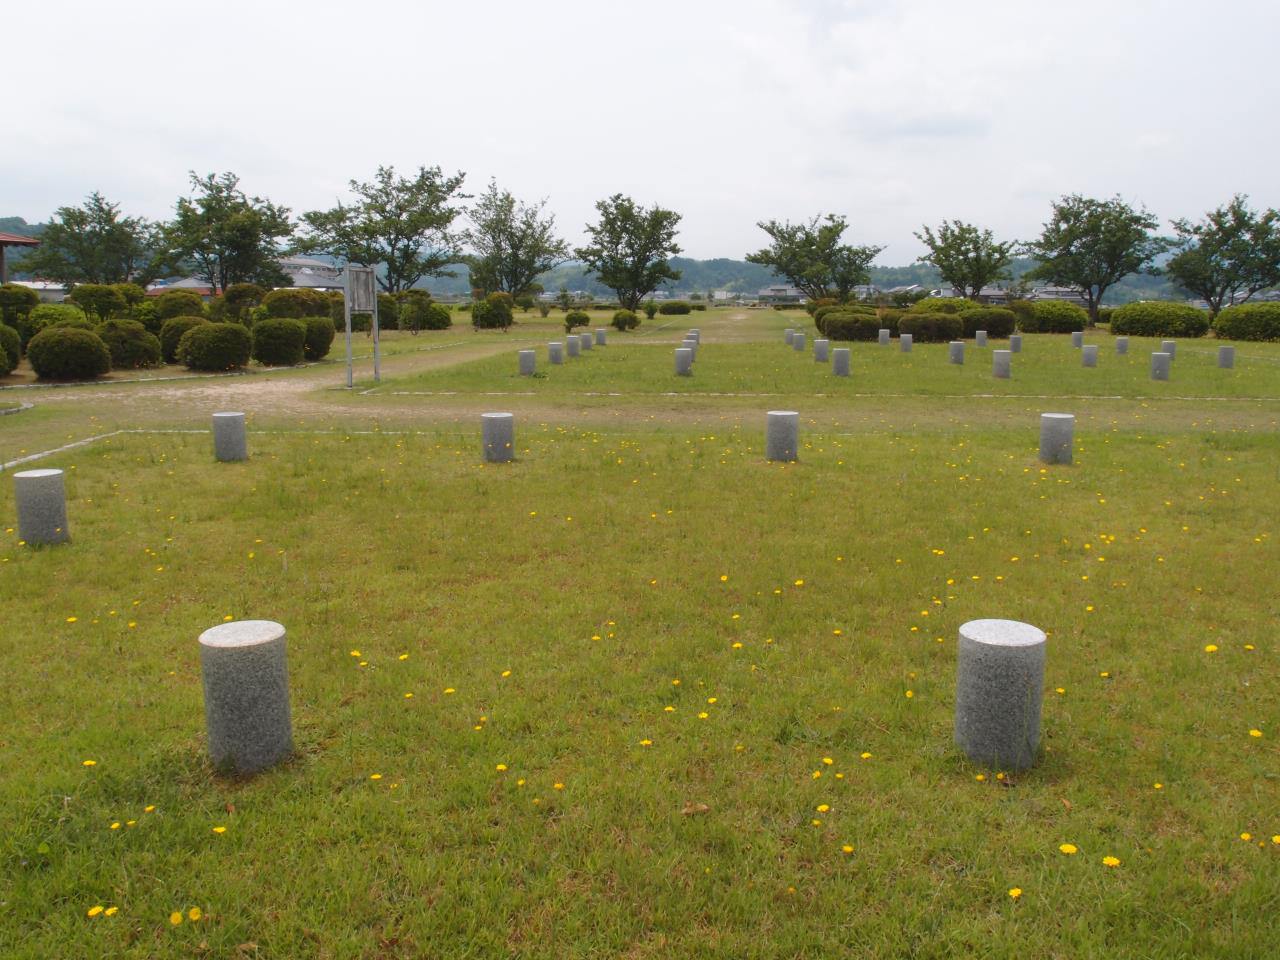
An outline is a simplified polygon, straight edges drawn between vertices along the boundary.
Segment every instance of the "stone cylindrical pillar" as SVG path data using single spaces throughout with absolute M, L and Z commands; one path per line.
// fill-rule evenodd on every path
M 572 358 L 580 356 L 580 344 L 578 335 L 568 335 L 565 340 L 568 358 Z
M 1151 361 L 1150 376 L 1152 380 L 1168 381 L 1169 377 L 1172 357 L 1166 352 L 1153 352 L 1151 356 Z
M 1098 345 L 1086 345 L 1082 347 L 1082 366 L 1092 368 L 1097 366 L 1098 356 Z
M 1015 333 L 1010 335 L 1009 340 L 1009 348 L 1011 353 L 1016 354 L 1020 353 L 1022 348 L 1022 335 Z
M 834 376 L 850 377 L 850 370 L 851 350 L 848 348 L 835 348 L 832 352 L 832 368 Z
M 767 416 L 766 445 L 766 458 L 770 461 L 784 461 L 789 462 L 798 460 L 798 436 L 799 414 L 794 411 L 768 411 Z
M 486 462 L 496 463 L 511 462 L 514 458 L 514 415 L 508 412 L 489 412 L 482 414 L 482 437 L 483 457 Z
M 913 334 L 902 333 L 899 338 L 900 342 L 900 352 L 911 352 L 913 344 Z
M 594 332 L 595 345 L 603 346 L 607 345 L 607 330 L 604 328 L 597 328 Z
M 591 331 L 587 330 L 582 333 L 578 336 L 580 349 L 583 351 L 587 351 L 593 348 L 594 339 Z
M 986 347 L 988 344 L 988 338 L 987 331 L 983 330 L 975 331 L 975 345 L 979 347 Z
M 691 338 L 697 342 L 700 346 L 700 328 L 690 328 L 686 335 L 686 338 Z
M 814 340 L 814 356 L 815 362 L 828 362 L 829 356 L 829 340 L 821 338 Z
M 1008 350 L 996 350 L 992 352 L 993 360 L 993 377 L 1001 379 L 1009 379 L 1011 376 L 1011 352 Z
M 1073 460 L 1074 415 L 1059 413 L 1042 413 L 1040 425 L 1039 460 L 1047 464 L 1071 464 Z
M 1035 626 L 1011 620 L 987 619 L 966 622 L 959 629 L 954 741 L 972 762 L 1009 771 L 1025 770 L 1034 763 L 1039 743 L 1046 647 L 1046 634 Z
M 692 372 L 693 352 L 689 347 L 681 347 L 675 349 L 675 373 L 680 376 L 691 376 Z
M 794 337 L 795 331 L 793 328 L 787 328 L 785 331 L 785 341 L 787 345 L 791 345 Z
M 1117 336 L 1115 342 L 1115 352 L 1119 355 L 1127 355 L 1129 347 L 1129 336 Z
M 689 349 L 692 355 L 692 359 L 696 361 L 697 357 L 698 347 L 697 341 L 686 337 L 681 343 L 681 347 Z
M 1080 349 L 1083 345 L 1083 331 L 1075 331 L 1071 333 L 1071 344 L 1073 348 Z
M 793 348 L 796 352 L 803 352 L 806 347 L 806 334 L 798 331 L 793 334 L 792 341 L 791 340 Z
M 519 374 L 525 376 L 532 376 L 536 370 L 536 355 L 534 350 L 530 349 L 527 349 L 518 351 Z
M 1235 359 L 1235 346 L 1219 346 L 1217 364 L 1219 368 L 1230 369 L 1234 367 Z
M 1167 353 L 1171 361 L 1176 358 L 1176 341 L 1172 340 L 1161 340 L 1161 352 Z
M 548 359 L 551 364 L 559 365 L 564 363 L 564 344 L 561 342 L 550 342 L 548 345 Z
M 878 331 L 878 344 L 882 346 L 890 344 L 890 329 L 880 328 Z
M 217 412 L 212 415 L 212 428 L 216 460 L 223 462 L 243 461 L 248 459 L 245 420 L 245 414 L 241 412 Z
M 964 360 L 964 345 L 963 341 L 951 341 L 949 344 L 949 363 L 963 366 Z
M 285 628 L 279 623 L 262 620 L 226 622 L 201 633 L 199 644 L 210 760 L 217 769 L 239 775 L 254 774 L 288 758 L 293 751 L 285 637 Z
M 70 540 L 67 516 L 64 471 L 60 469 L 35 469 L 14 473 L 14 488 L 18 522 L 19 538 L 30 545 L 56 544 Z

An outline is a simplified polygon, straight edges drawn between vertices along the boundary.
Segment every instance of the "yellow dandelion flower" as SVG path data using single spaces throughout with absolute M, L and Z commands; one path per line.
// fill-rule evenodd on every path
M 74 623 L 78 621 L 78 618 L 74 616 L 66 617 L 66 623 Z
M 444 689 L 443 693 L 447 695 L 455 694 L 455 688 L 449 687 Z
M 1247 842 L 1252 840 L 1252 835 L 1247 832 L 1243 832 L 1239 835 L 1241 840 Z
M 730 646 L 734 649 L 741 649 L 744 645 L 740 642 L 735 642 Z
M 641 740 L 640 743 L 641 746 L 647 747 L 652 745 L 652 740 L 646 738 Z
M 821 778 L 822 774 L 821 770 L 814 770 L 811 776 L 811 778 L 815 780 Z
M 986 778 L 984 774 L 978 773 L 980 774 L 975 775 L 975 780 L 978 782 L 985 782 Z
M 721 574 L 719 578 L 721 582 L 727 582 L 728 578 L 728 575 Z
M 216 834 L 221 835 L 225 833 L 227 829 L 227 826 L 218 825 L 220 826 L 214 826 L 211 830 Z
M 863 752 L 859 755 L 862 760 L 866 760 L 871 759 L 873 755 L 869 752 Z
M 87 759 L 82 762 L 82 766 L 89 767 L 96 766 L 97 760 Z
M 409 657 L 409 653 L 403 653 L 397 658 L 401 661 L 406 661 Z
M 905 691 L 904 696 L 909 699 L 914 697 L 914 691 L 909 689 Z
M 834 760 L 830 757 L 822 757 L 822 763 L 829 766 L 834 764 Z
M 199 921 L 203 915 L 201 909 L 198 907 L 193 907 L 188 910 L 187 916 L 189 920 L 193 922 Z
M 851 844 L 846 844 L 841 847 L 843 853 L 847 854 L 851 854 L 854 852 L 854 848 Z
M 109 907 L 104 911 L 104 915 L 108 917 L 113 916 L 118 912 L 119 908 L 113 905 L 114 906 Z
M 1008 895 L 1010 898 L 1015 900 L 1021 897 L 1023 892 L 1021 888 L 1013 887 L 1008 890 Z
M 555 782 L 557 783 L 553 783 L 553 789 L 560 791 L 564 789 L 564 784 L 560 782 Z
M 817 812 L 824 813 L 828 812 L 830 808 L 829 805 L 824 803 L 825 804 L 819 804 L 816 808 Z
M 382 779 L 382 774 L 378 773 L 374 773 L 370 775 L 369 779 L 376 781 Z
M 144 807 L 144 813 L 151 813 L 156 809 L 155 805 L 148 805 Z
M 180 925 L 183 921 L 183 917 L 182 913 L 178 911 L 175 911 L 170 914 L 169 919 L 170 924 L 174 926 Z
M 794 581 L 794 587 L 803 587 L 805 582 L 803 579 L 798 579 Z
M 110 830 L 116 830 L 120 829 L 121 825 L 120 821 L 117 821 L 110 824 Z
M 811 825 L 817 827 L 822 825 L 822 821 L 819 819 L 811 819 Z
M 495 768 L 499 772 L 505 772 L 508 768 L 506 764 L 502 763 L 498 763 Z
M 1158 790 L 1163 789 L 1163 783 L 1159 782 L 1153 783 L 1153 789 Z
M 1068 843 L 1064 843 L 1059 846 L 1060 852 L 1066 855 L 1074 855 L 1078 852 L 1078 848 L 1074 844 Z
M 1254 738 L 1261 738 L 1263 735 L 1262 731 L 1258 729 L 1249 729 L 1249 735 Z
M 1106 866 L 1112 868 L 1119 866 L 1121 862 L 1118 858 L 1109 855 L 1103 857 L 1101 862 Z
M 709 713 L 703 711 L 698 714 L 698 719 L 706 719 L 709 717 Z
M 87 916 L 91 918 L 95 917 L 104 912 L 104 907 L 100 905 L 96 905 L 87 910 Z
M 1204 646 L 1204 651 L 1208 653 L 1212 653 L 1217 652 L 1218 648 L 1217 644 L 1208 644 Z

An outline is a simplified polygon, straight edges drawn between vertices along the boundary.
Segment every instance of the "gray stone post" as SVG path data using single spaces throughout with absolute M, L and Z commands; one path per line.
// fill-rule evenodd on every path
M 988 344 L 988 338 L 987 331 L 983 330 L 975 331 L 975 345 L 978 347 L 986 347 Z
M 1016 354 L 1020 353 L 1022 348 L 1022 335 L 1015 333 L 1010 335 L 1009 340 L 1009 348 L 1011 353 Z
M 1073 331 L 1071 334 L 1071 344 L 1073 348 L 1080 349 L 1083 345 L 1083 331 Z
M 1129 347 L 1129 336 L 1117 336 L 1115 342 L 1115 352 L 1119 355 L 1127 355 Z
M 846 377 L 850 377 L 850 366 L 851 352 L 849 348 L 835 348 L 832 352 L 832 367 L 834 376 Z
M 243 461 L 248 459 L 245 419 L 245 414 L 241 412 L 217 412 L 212 415 L 212 428 L 216 460 L 223 462 Z
M 536 355 L 534 350 L 530 349 L 525 349 L 518 352 L 519 373 L 523 376 L 533 376 L 536 370 Z
M 964 341 L 951 341 L 949 344 L 949 363 L 963 366 L 964 360 Z
M 203 632 L 199 638 L 200 657 L 210 760 L 218 770 L 243 776 L 256 773 L 289 758 L 293 750 L 284 626 L 264 619 L 223 623 Z
M 878 344 L 882 346 L 890 344 L 890 330 L 881 327 L 878 331 Z
M 1025 770 L 1034 763 L 1039 743 L 1046 647 L 1046 633 L 1031 625 L 1011 620 L 987 619 L 966 622 L 959 629 L 954 741 L 973 763 L 1009 771 Z
M 1098 355 L 1098 345 L 1084 345 L 1082 348 L 1082 366 L 1089 368 L 1097 367 Z
M 514 458 L 514 415 L 508 412 L 489 412 L 482 414 L 482 437 L 483 457 L 486 462 L 494 463 L 511 462 Z
M 686 338 L 692 338 L 700 345 L 700 328 L 692 328 L 686 333 Z
M 675 374 L 681 376 L 692 376 L 693 351 L 687 347 L 681 347 L 675 349 Z
M 793 335 L 792 342 L 793 349 L 797 352 L 804 352 L 806 345 L 806 334 L 798 331 Z
M 785 341 L 787 345 L 791 345 L 794 337 L 795 331 L 793 328 L 787 328 L 785 331 Z
M 681 343 L 681 347 L 689 349 L 691 351 L 692 359 L 696 362 L 698 349 L 698 342 L 692 339 L 686 337 Z
M 60 469 L 34 469 L 13 474 L 19 538 L 29 545 L 40 545 L 61 543 L 70 540 L 67 516 L 64 471 Z
M 1011 376 L 1011 352 L 1008 350 L 994 350 L 992 354 L 993 358 L 993 377 L 1000 379 L 1009 379 Z
M 767 416 L 766 445 L 766 460 L 791 462 L 798 460 L 798 433 L 799 413 L 794 411 L 768 411 Z
M 1219 368 L 1228 369 L 1234 368 L 1235 360 L 1235 346 L 1219 346 L 1217 364 Z
M 1150 378 L 1154 380 L 1167 381 L 1169 378 L 1171 362 L 1171 356 L 1166 352 L 1153 352 L 1151 356 Z
M 1172 340 L 1161 340 L 1161 351 L 1168 354 L 1171 361 L 1175 359 L 1176 355 L 1176 341 Z
M 572 358 L 580 356 L 580 344 L 578 335 L 568 335 L 565 340 L 568 358 Z
M 590 351 L 593 347 L 594 339 L 591 330 L 586 330 L 579 335 L 579 340 L 580 350 L 585 351 Z
M 597 328 L 594 333 L 595 344 L 599 346 L 603 346 L 607 345 L 607 330 L 604 328 Z
M 906 353 L 912 351 L 913 341 L 913 334 L 902 333 L 899 338 L 900 344 L 900 352 Z
M 829 356 L 829 340 L 820 338 L 814 340 L 814 356 L 815 362 L 828 362 Z
M 548 345 L 548 357 L 549 363 L 556 365 L 564 364 L 564 344 L 561 342 L 550 342 Z
M 1059 413 L 1042 413 L 1040 423 L 1039 460 L 1047 464 L 1071 464 L 1073 460 L 1074 415 Z

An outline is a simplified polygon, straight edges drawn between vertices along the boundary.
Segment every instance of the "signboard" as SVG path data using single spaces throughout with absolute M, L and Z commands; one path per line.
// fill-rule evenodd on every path
M 376 281 L 374 268 L 349 265 L 345 268 L 344 284 L 345 288 L 344 307 L 346 325 L 347 387 L 353 387 L 352 314 L 366 314 L 370 315 L 374 358 L 374 381 L 380 382 L 380 335 L 376 291 Z

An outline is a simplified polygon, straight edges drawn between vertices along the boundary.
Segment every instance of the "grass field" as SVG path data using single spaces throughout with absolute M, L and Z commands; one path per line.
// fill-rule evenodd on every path
M 67 469 L 73 544 L 52 550 L 0 545 L 5 682 L 0 707 L 0 800 L 7 815 L 0 889 L 0 955 L 7 957 L 1270 957 L 1280 936 L 1280 761 L 1276 496 L 1280 486 L 1280 350 L 1241 344 L 1235 374 L 1215 369 L 1212 342 L 1182 342 L 1169 385 L 1146 380 L 1146 346 L 1085 371 L 1064 338 L 1030 337 L 1009 385 L 991 380 L 985 350 L 950 369 L 943 348 L 857 345 L 847 385 L 778 342 L 796 316 L 721 312 L 693 318 L 705 341 L 688 385 L 669 375 L 674 327 L 597 350 L 535 379 L 514 377 L 516 338 L 554 339 L 550 323 L 482 340 L 447 330 L 393 355 L 380 389 L 352 397 L 333 390 L 336 367 L 199 384 L 24 392 L 37 408 L 0 421 L 2 449 L 41 450 L 104 431 L 141 426 L 38 461 Z M 226 618 L 275 618 L 288 627 L 297 760 L 245 783 L 215 777 L 206 764 L 196 635 Z M 1042 761 L 1017 777 L 969 765 L 951 744 L 956 628 L 969 618 L 1025 619 L 1049 632 Z M 249 463 L 214 464 L 208 433 L 185 433 L 231 397 L 255 413 Z M 481 466 L 476 405 L 519 410 L 516 464 Z M 1036 460 L 1038 410 L 1078 412 L 1076 465 L 1044 469 Z M 799 464 L 763 463 L 763 410 L 783 405 L 806 412 Z M 0 516 L 13 521 L 12 483 L 0 483 Z

